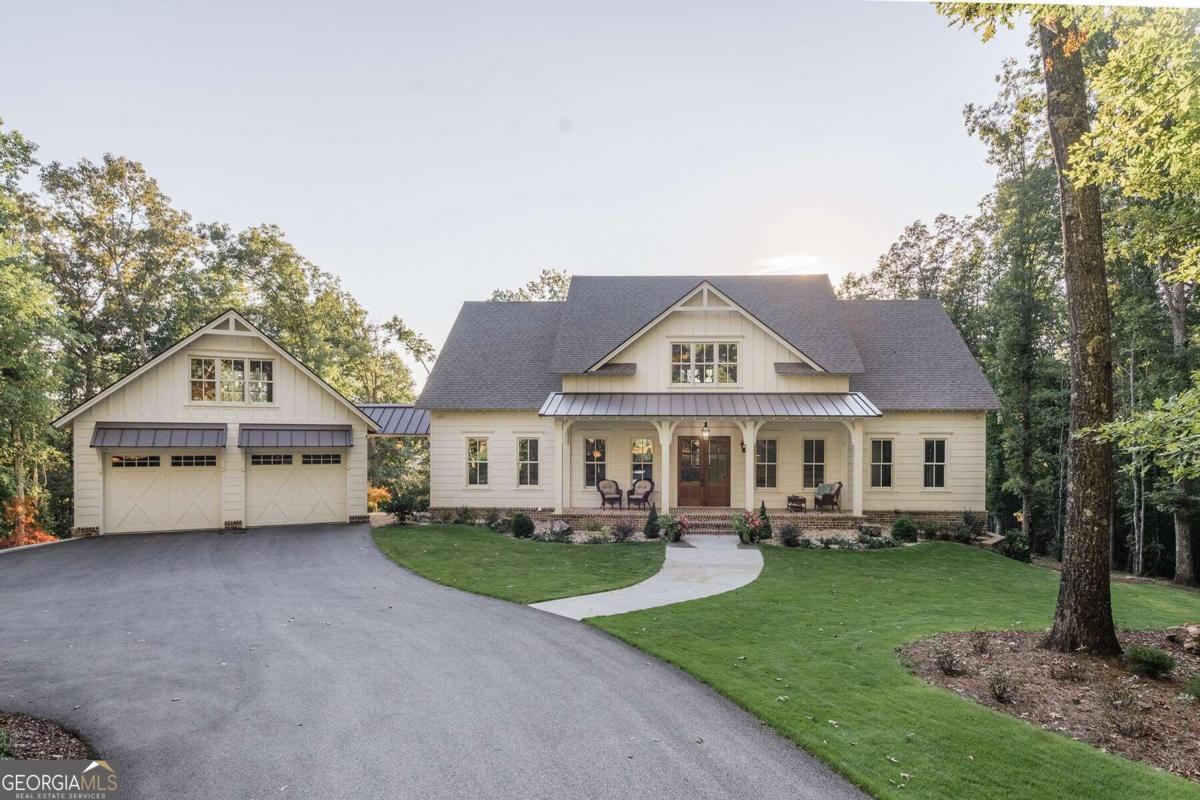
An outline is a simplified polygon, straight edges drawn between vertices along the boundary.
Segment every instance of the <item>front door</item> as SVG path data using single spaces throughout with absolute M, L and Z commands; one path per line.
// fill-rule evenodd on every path
M 679 506 L 717 506 L 726 507 L 730 506 L 731 438 L 727 436 L 705 438 L 690 436 L 679 436 L 678 501 Z

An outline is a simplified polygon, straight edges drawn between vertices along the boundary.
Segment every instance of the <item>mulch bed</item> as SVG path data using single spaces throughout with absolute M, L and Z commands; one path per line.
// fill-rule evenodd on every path
M 1167 641 L 1162 631 L 1118 631 L 1118 637 L 1124 649 L 1136 643 L 1160 648 L 1177 659 L 1173 674 L 1160 680 L 1130 675 L 1121 660 L 1057 653 L 1039 648 L 1045 632 L 1001 632 L 947 634 L 910 644 L 900 650 L 901 659 L 915 676 L 976 702 L 1129 759 L 1138 760 L 1200 783 L 1200 702 L 1183 694 L 1183 683 L 1200 669 L 1200 655 L 1189 654 L 1179 645 Z M 1012 693 L 1007 703 L 996 700 L 992 694 L 992 675 L 1007 673 Z M 937 661 L 947 651 L 954 653 L 958 674 L 946 675 Z M 979 652 L 978 640 L 987 639 L 986 652 Z
M 91 757 L 92 751 L 89 745 L 78 735 L 51 721 L 35 718 L 21 713 L 0 711 L 0 730 L 7 734 L 9 741 L 10 758 L 19 759 L 85 759 Z

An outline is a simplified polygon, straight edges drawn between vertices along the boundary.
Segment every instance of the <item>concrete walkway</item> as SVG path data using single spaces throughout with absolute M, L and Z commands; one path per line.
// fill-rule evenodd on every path
M 640 583 L 622 589 L 537 603 L 531 607 L 580 621 L 588 617 L 612 615 L 686 601 L 723 593 L 751 583 L 761 572 L 764 563 L 757 547 L 741 547 L 737 536 L 727 535 L 698 535 L 667 546 L 664 564 L 659 573 Z

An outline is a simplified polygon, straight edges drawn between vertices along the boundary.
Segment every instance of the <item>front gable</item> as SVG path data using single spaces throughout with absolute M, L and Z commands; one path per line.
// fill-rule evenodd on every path
M 53 422 L 56 428 L 65 428 L 83 415 L 95 420 L 195 421 L 232 419 L 245 421 L 322 422 L 333 421 L 364 425 L 373 432 L 377 425 L 354 405 L 238 313 L 230 309 Z

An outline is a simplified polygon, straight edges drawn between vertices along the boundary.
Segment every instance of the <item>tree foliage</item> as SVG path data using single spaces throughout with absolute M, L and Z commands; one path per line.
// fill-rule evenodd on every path
M 491 299 L 495 301 L 558 301 L 565 300 L 569 288 L 570 278 L 567 272 L 558 270 L 546 269 L 541 272 L 537 278 L 530 281 L 520 288 L 509 290 L 498 289 L 494 290 Z

